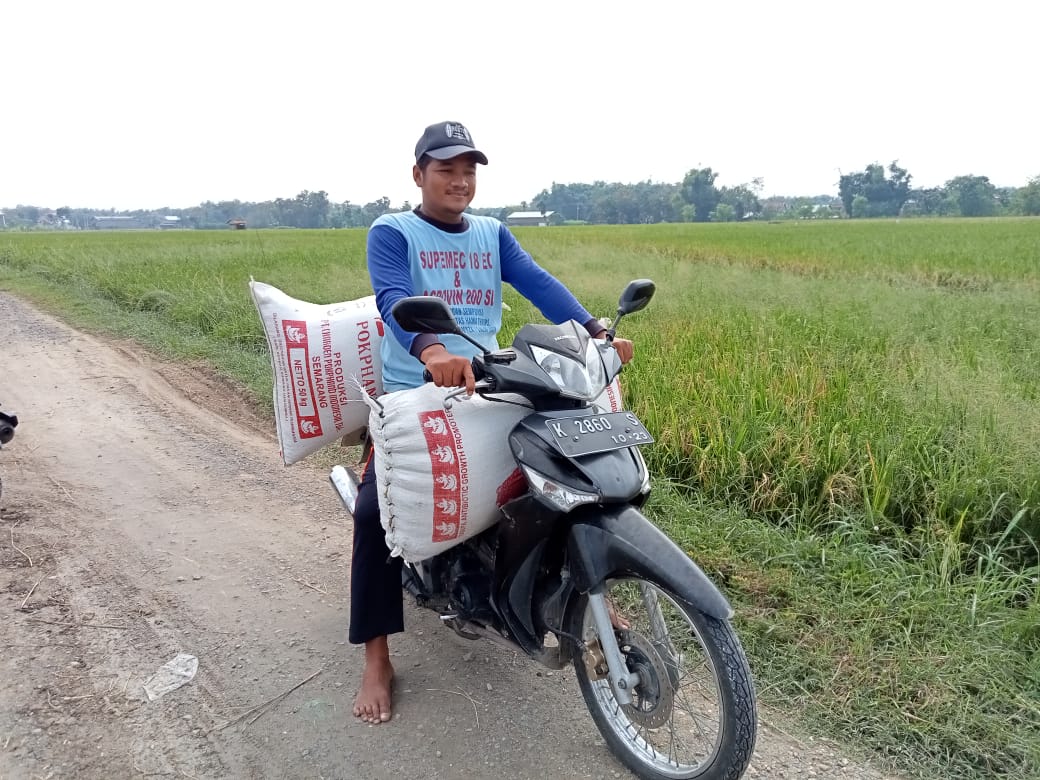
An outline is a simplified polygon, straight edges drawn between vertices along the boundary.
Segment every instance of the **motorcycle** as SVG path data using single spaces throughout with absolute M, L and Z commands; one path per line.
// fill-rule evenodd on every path
M 583 698 L 597 727 L 613 754 L 641 779 L 735 779 L 743 776 L 754 749 L 757 717 L 753 681 L 746 657 L 730 622 L 733 611 L 726 598 L 696 564 L 640 511 L 650 493 L 650 474 L 639 448 L 654 439 L 631 411 L 605 413 L 592 403 L 623 367 L 610 343 L 622 318 L 647 306 L 656 288 L 644 279 L 631 282 L 622 294 L 606 340 L 592 339 L 579 323 L 524 325 L 508 348 L 488 352 L 460 330 L 447 303 L 436 297 L 410 297 L 397 302 L 392 314 L 406 331 L 463 336 L 482 350 L 472 360 L 477 392 L 489 398 L 504 393 L 525 398 L 532 410 L 505 437 L 527 485 L 523 493 L 500 506 L 501 519 L 489 529 L 432 558 L 403 567 L 403 586 L 424 607 L 437 611 L 445 624 L 467 639 L 488 638 L 520 651 L 554 671 L 572 664 Z M 338 465 L 329 477 L 348 511 L 353 512 L 359 476 Z M 447 395 L 445 405 L 466 393 L 464 387 Z
M 0 411 L 0 449 L 12 440 L 18 423 L 17 415 L 9 414 Z M 0 496 L 2 496 L 2 481 L 0 481 Z

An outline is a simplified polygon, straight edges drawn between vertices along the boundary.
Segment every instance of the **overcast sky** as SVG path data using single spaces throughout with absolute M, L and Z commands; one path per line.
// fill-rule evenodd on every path
M 163 3 L 146 0 L 7 0 L 0 14 L 0 207 L 19 204 L 126 209 L 194 206 L 206 200 L 266 200 L 324 189 L 333 201 L 419 200 L 411 176 L 414 145 L 425 125 L 446 119 L 464 122 L 491 164 L 480 172 L 476 207 L 518 204 L 555 182 L 677 182 L 693 167 L 712 166 L 724 186 L 764 179 L 764 194 L 807 195 L 837 192 L 839 174 L 898 159 L 919 186 L 937 186 L 960 174 L 986 175 L 996 186 L 1021 186 L 1040 173 L 1040 4 L 1037 0 L 761 1 L 691 0 L 482 2 L 191 0 Z

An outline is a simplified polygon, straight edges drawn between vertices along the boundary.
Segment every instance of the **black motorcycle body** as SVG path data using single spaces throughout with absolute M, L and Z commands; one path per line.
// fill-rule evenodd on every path
M 690 558 L 640 511 L 650 492 L 650 475 L 638 447 L 654 440 L 631 412 L 604 412 L 591 401 L 622 368 L 609 343 L 622 316 L 644 307 L 653 293 L 653 283 L 641 279 L 626 287 L 606 342 L 594 342 L 579 323 L 524 326 L 507 349 L 479 354 L 472 361 L 478 392 L 490 398 L 503 393 L 523 396 L 533 409 L 505 437 L 522 476 L 514 496 L 501 505 L 499 522 L 478 535 L 430 559 L 404 567 L 404 586 L 421 606 L 436 610 L 446 624 L 466 638 L 486 637 L 519 650 L 545 666 L 556 670 L 573 663 L 590 712 L 615 755 L 643 778 L 736 778 L 742 776 L 753 749 L 755 730 L 754 693 L 745 658 L 728 622 L 734 612 L 725 597 Z M 686 659 L 694 654 L 678 647 L 694 635 L 716 694 L 712 717 L 718 723 L 712 736 L 695 757 L 682 759 L 656 741 L 650 732 L 677 737 L 675 722 Z M 462 334 L 446 304 L 435 298 L 410 298 L 397 303 L 393 315 L 407 331 Z M 346 492 L 334 473 L 333 481 L 350 510 L 356 476 Z M 683 721 L 691 733 L 702 730 L 700 713 L 689 713 Z M 638 630 L 632 614 L 645 611 L 649 615 Z

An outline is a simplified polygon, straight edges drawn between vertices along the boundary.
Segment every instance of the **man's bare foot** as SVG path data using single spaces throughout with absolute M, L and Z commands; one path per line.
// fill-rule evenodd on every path
M 361 686 L 355 701 L 353 714 L 364 722 L 371 724 L 387 723 L 392 717 L 391 705 L 394 670 L 389 658 L 387 637 L 383 636 L 366 642 L 365 663 Z
M 608 597 L 607 602 L 608 611 L 612 625 L 615 630 L 628 630 L 631 626 L 628 620 L 618 613 L 612 601 Z

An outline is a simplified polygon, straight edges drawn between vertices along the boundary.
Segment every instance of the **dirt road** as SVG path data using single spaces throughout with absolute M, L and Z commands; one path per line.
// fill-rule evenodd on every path
M 485 778 L 602 778 L 630 776 L 611 758 L 586 714 L 572 674 L 543 672 L 520 656 L 486 642 L 468 643 L 439 626 L 436 615 L 407 607 L 408 633 L 393 642 L 398 678 L 395 720 L 381 727 L 365 726 L 350 716 L 362 655 L 346 642 L 350 529 L 322 469 L 308 463 L 282 467 L 275 439 L 232 389 L 187 368 L 157 363 L 137 349 L 81 335 L 0 291 L 0 325 L 5 353 L 0 368 L 0 403 L 22 419 L 14 442 L 0 453 L 0 626 L 0 778 Z M 764 725 L 748 777 L 849 777 L 873 780 L 885 775 L 846 759 L 829 744 L 796 739 Z M 162 665 L 182 652 L 198 657 L 198 674 L 185 686 L 149 702 L 142 686 Z

